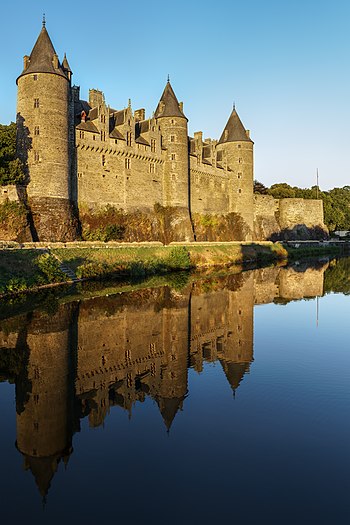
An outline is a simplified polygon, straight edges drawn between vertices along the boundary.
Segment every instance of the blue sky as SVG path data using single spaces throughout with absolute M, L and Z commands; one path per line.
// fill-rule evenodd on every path
M 248 1 L 220 0 L 213 1 L 181 0 L 170 2 L 155 0 L 126 2 L 107 0 L 98 4 L 89 0 L 81 1 L 18 0 L 1 5 L 2 23 L 0 41 L 2 73 L 1 77 L 0 122 L 5 124 L 16 118 L 16 77 L 21 73 L 23 54 L 29 54 L 41 29 L 42 12 L 46 12 L 47 28 L 60 58 L 65 51 L 74 74 L 73 81 L 80 86 L 83 98 L 87 97 L 88 89 L 94 87 L 104 90 L 107 103 L 116 108 L 125 107 L 131 97 L 133 110 L 144 106 L 148 115 L 155 109 L 168 75 L 189 120 L 189 134 L 202 129 L 205 137 L 219 138 L 235 101 L 238 113 L 255 143 L 255 178 L 267 185 L 280 182 L 306 187 L 315 184 L 317 167 L 320 175 L 320 186 L 324 189 L 350 184 L 349 84 L 350 2 L 343 0 Z

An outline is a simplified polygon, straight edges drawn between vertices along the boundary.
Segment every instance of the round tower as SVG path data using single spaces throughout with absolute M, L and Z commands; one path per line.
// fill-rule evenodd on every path
M 237 220 L 241 222 L 240 228 L 241 232 L 241 238 L 236 240 L 252 240 L 254 221 L 253 181 L 254 177 L 253 172 L 253 150 L 254 142 L 250 139 L 249 132 L 244 127 L 234 107 L 217 146 L 217 150 L 223 152 L 223 160 L 226 165 L 229 181 L 229 211 L 238 214 Z
M 160 128 L 162 136 L 162 147 L 165 157 L 163 187 L 164 191 L 163 204 L 166 206 L 171 206 L 189 209 L 189 171 L 188 148 L 188 136 L 187 119 L 183 112 L 182 105 L 178 101 L 169 80 L 168 81 L 156 110 L 155 117 Z
M 24 56 L 24 68 L 17 80 L 18 89 L 17 104 L 17 151 L 26 168 L 27 176 L 27 192 L 28 204 L 32 217 L 32 232 L 33 240 L 48 241 L 64 241 L 71 240 L 76 236 L 70 192 L 71 185 L 70 174 L 70 164 L 71 149 L 69 140 L 70 108 L 70 86 L 71 70 L 65 63 L 61 65 L 43 21 L 43 27 L 29 57 Z

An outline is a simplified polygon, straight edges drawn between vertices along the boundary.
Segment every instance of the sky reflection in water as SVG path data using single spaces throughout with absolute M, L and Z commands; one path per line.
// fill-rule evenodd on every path
M 348 523 L 350 519 L 348 498 L 350 457 L 349 451 L 350 357 L 347 329 L 350 296 L 328 292 L 345 288 L 350 276 L 348 259 L 344 259 L 336 265 L 321 264 L 315 269 L 269 268 L 191 282 L 177 290 L 167 287 L 139 290 L 125 294 L 77 300 L 60 304 L 55 312 L 25 311 L 0 322 L 1 465 L 0 484 L 3 523 L 33 522 L 38 523 L 197 523 L 279 524 Z

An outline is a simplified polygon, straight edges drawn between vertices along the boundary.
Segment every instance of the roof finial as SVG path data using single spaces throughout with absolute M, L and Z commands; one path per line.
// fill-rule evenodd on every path
M 233 110 L 235 110 L 235 101 L 233 101 Z
M 45 13 L 43 13 L 42 25 L 44 29 L 46 26 L 46 20 Z
M 170 83 L 170 75 L 168 74 L 167 78 L 167 82 Z
M 128 108 L 131 108 L 131 100 L 129 97 L 128 102 Z

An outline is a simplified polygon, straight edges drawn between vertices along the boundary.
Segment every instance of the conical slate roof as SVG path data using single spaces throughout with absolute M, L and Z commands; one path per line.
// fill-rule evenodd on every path
M 162 95 L 155 112 L 155 118 L 164 117 L 181 117 L 186 118 L 184 114 L 179 107 L 179 103 L 171 85 L 169 80 L 166 85 Z
M 73 73 L 72 72 L 72 71 L 69 65 L 66 55 L 66 52 L 64 55 L 64 58 L 62 62 L 62 67 L 69 72 Z
M 241 141 L 252 142 L 252 140 L 248 137 L 245 129 L 234 107 L 223 132 L 218 143 L 225 143 L 230 142 Z
M 59 62 L 58 64 L 58 68 L 55 68 L 53 62 L 53 58 L 56 53 L 48 33 L 44 24 L 43 25 L 42 29 L 33 48 L 29 58 L 29 65 L 21 74 L 18 78 L 24 75 L 35 73 L 47 73 L 56 74 L 67 78 Z

